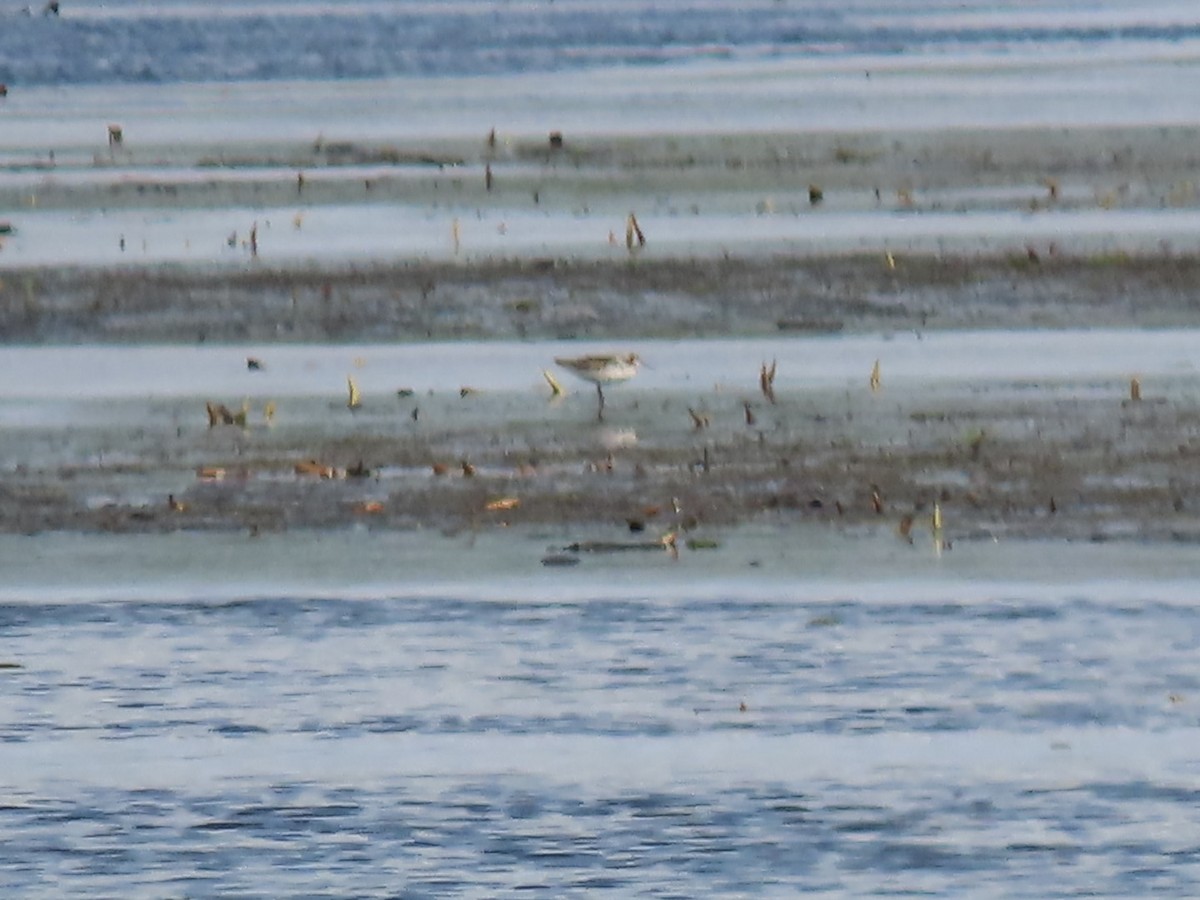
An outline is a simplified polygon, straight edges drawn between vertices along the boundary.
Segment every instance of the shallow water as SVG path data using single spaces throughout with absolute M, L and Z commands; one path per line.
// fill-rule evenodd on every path
M 556 356 L 636 352 L 644 362 L 635 379 L 611 392 L 643 388 L 656 391 L 757 392 L 759 366 L 774 359 L 780 391 L 862 389 L 875 359 L 879 360 L 886 385 L 912 390 L 951 386 L 993 390 L 1017 385 L 1051 390 L 1062 384 L 1077 393 L 1097 384 L 1127 386 L 1130 376 L 1187 384 L 1197 377 L 1194 349 L 1200 336 L 1194 329 L 1060 330 L 937 331 L 758 338 L 601 341 L 508 341 L 423 343 L 227 345 L 88 345 L 7 347 L 0 355 L 0 401 L 11 401 L 36 416 L 40 407 L 30 401 L 159 400 L 201 396 L 304 397 L 345 398 L 347 374 L 353 376 L 367 398 L 394 401 L 397 388 L 457 394 L 463 385 L 485 392 L 548 393 L 541 371 L 554 370 L 569 392 L 589 395 L 593 389 L 553 364 Z M 264 368 L 248 371 L 247 357 L 256 357 Z
M 516 3 L 473 0 L 324 0 L 298 3 L 288 0 L 200 3 L 187 0 L 154 4 L 74 0 L 61 5 L 62 17 L 20 15 L 15 2 L 2 12 L 5 27 L 0 30 L 0 79 L 28 84 L 157 83 L 295 78 L 312 79 L 412 76 L 489 75 L 621 65 L 643 66 L 696 58 L 739 59 L 802 55 L 821 57 L 939 57 L 951 52 L 1005 53 L 1015 49 L 1117 51 L 1131 42 L 1169 48 L 1200 36 L 1191 6 L 1175 0 L 1136 4 L 1074 0 L 1044 11 L 1020 2 L 911 3 L 900 0 L 852 0 L 842 3 L 708 0 L 666 4 L 647 0 L 566 0 Z
M 456 538 L 358 534 L 230 536 L 0 538 L 8 578 L 0 603 L 7 688 L 0 700 L 0 815 L 6 838 L 0 886 L 20 896 L 282 894 L 312 896 L 712 895 L 781 894 L 983 896 L 1192 895 L 1200 881 L 1200 829 L 1195 825 L 1197 712 L 1195 560 L 1172 548 L 978 542 L 938 556 L 881 537 L 751 529 L 730 535 L 720 552 L 587 561 L 573 571 L 542 569 L 537 560 L 553 536 L 531 533 Z

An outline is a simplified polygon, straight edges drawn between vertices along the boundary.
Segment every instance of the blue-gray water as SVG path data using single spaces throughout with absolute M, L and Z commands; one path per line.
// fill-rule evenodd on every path
M 891 57 L 931 59 L 958 54 L 1003 58 L 1012 54 L 1073 51 L 1100 56 L 1136 44 L 1160 47 L 1162 54 L 1200 37 L 1200 23 L 1186 4 L 1164 0 L 1146 4 L 1075 0 L 1046 9 L 1016 1 L 947 3 L 898 0 L 686 0 L 676 3 L 651 0 L 441 0 L 255 0 L 234 2 L 61 0 L 59 17 L 42 14 L 43 3 L 12 0 L 0 9 L 0 81 L 13 85 L 68 85 L 509 74 L 619 65 L 640 66 L 699 59 L 757 59 L 777 57 Z
M 548 537 L 370 538 L 362 552 L 357 588 L 336 588 L 362 540 L 297 535 L 248 541 L 195 538 L 7 538 L 0 547 L 16 580 L 0 594 L 0 661 L 21 666 L 0 671 L 0 892 L 19 897 L 388 896 L 870 896 L 1194 896 L 1200 888 L 1200 766 L 1195 755 L 1200 682 L 1194 567 L 1185 550 L 968 543 L 940 557 L 892 539 L 782 532 L 684 558 L 592 559 L 571 571 L 541 569 L 537 559 Z M 444 558 L 463 560 L 458 576 L 478 589 L 429 578 L 448 571 Z M 164 562 L 138 569 L 139 552 Z M 257 579 L 242 569 L 261 558 Z

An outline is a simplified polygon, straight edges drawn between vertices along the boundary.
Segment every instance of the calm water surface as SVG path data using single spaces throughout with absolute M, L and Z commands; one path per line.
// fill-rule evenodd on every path
M 966 544 L 943 558 L 881 538 L 769 534 L 733 535 L 722 550 L 679 559 L 589 560 L 569 573 L 539 567 L 548 536 L 267 538 L 263 545 L 231 538 L 4 538 L 0 549 L 12 577 L 0 596 L 3 661 L 21 666 L 0 671 L 0 888 L 11 896 L 487 896 L 698 895 L 1193 896 L 1200 885 L 1198 706 L 1196 567 L 1182 550 Z M 122 587 L 119 574 L 143 550 L 172 563 Z M 357 546 L 364 572 L 348 575 Z
M 1003 56 L 1016 52 L 1120 54 L 1133 44 L 1156 47 L 1167 54 L 1200 37 L 1193 5 L 1175 0 L 1136 3 L 1072 0 L 1044 8 L 1017 0 L 948 3 L 901 0 L 689 0 L 680 3 L 655 0 L 441 0 L 251 0 L 247 2 L 176 0 L 147 4 L 133 0 L 71 0 L 61 3 L 61 17 L 40 15 L 44 3 L 30 2 L 32 15 L 22 15 L 23 2 L 13 0 L 0 10 L 0 80 L 23 85 L 114 84 L 293 79 L 468 76 L 573 70 L 618 65 L 635 67 L 698 59 L 747 60 L 783 57 L 936 59 L 960 53 Z

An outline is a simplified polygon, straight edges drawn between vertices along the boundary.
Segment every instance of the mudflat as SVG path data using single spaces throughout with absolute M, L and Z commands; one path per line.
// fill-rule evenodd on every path
M 946 541 L 1006 535 L 1193 540 L 1200 532 L 1197 475 L 1200 382 L 1186 353 L 1149 375 L 1120 360 L 1085 375 L 1027 368 L 1005 377 L 1005 342 L 990 345 L 989 374 L 895 378 L 886 349 L 865 348 L 854 339 L 918 341 L 932 335 L 1011 334 L 1014 348 L 1031 331 L 1061 331 L 1064 354 L 1080 330 L 1188 334 L 1200 326 L 1191 128 L 1145 128 L 677 137 L 469 139 L 331 148 L 329 144 L 192 150 L 129 146 L 105 159 L 77 161 L 82 183 L 13 165 L 8 190 L 39 199 L 17 215 L 1 256 L 0 335 L 9 347 L 88 348 L 139 344 L 227 350 L 195 366 L 194 392 L 159 395 L 153 368 L 119 398 L 90 394 L 84 370 L 77 398 L 46 397 L 36 371 L 7 375 L 0 526 L 5 531 L 343 528 L 470 529 L 537 524 L 652 541 L 746 521 L 823 522 L 834 528 L 895 530 L 901 541 L 933 528 Z M 518 345 L 528 357 L 526 382 L 495 388 L 503 373 L 478 363 L 470 385 L 439 369 L 438 382 L 413 391 L 402 373 L 348 410 L 345 377 L 368 378 L 372 347 L 458 346 Z M 692 384 L 638 378 L 612 391 L 605 423 L 595 422 L 594 393 L 553 366 L 551 345 L 620 351 L 652 338 L 660 361 L 686 345 Z M 273 347 L 360 344 L 343 372 L 312 391 L 227 380 L 251 356 L 271 368 Z M 812 368 L 810 348 L 846 348 L 854 374 L 829 379 Z M 728 373 L 712 375 L 697 341 L 743 341 Z M 420 236 L 378 237 L 388 220 L 425 223 Z M 790 348 L 774 392 L 759 382 L 781 347 Z M 93 218 L 96 251 L 80 240 L 80 210 Z M 543 368 L 573 392 L 556 403 Z M 205 404 L 224 404 L 234 417 L 209 422 Z M 44 259 L 57 239 L 61 264 Z

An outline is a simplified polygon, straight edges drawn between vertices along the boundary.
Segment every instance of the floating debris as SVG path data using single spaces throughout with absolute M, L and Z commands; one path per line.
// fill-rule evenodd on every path
M 636 541 L 585 541 L 572 543 L 562 548 L 564 552 L 579 553 L 594 553 L 601 554 L 627 552 L 673 550 L 676 545 L 676 537 L 674 533 L 668 533 L 658 540 Z
M 881 379 L 880 360 L 876 359 L 870 374 L 869 384 L 870 388 L 873 393 L 878 392 L 881 386 Z
M 720 544 L 717 540 L 709 538 L 689 538 L 686 542 L 687 548 L 691 550 L 712 550 L 720 548 Z
M 108 142 L 109 148 L 114 148 L 123 145 L 123 129 L 121 125 L 117 124 L 110 124 L 107 126 Z
M 688 412 L 693 423 L 694 430 L 701 430 L 709 427 L 711 422 L 709 414 L 704 413 L 700 413 L 688 406 Z
M 365 466 L 361 458 L 355 465 L 347 468 L 345 472 L 347 478 L 368 478 L 373 474 L 371 470 Z
M 896 261 L 894 255 L 889 251 L 885 253 L 885 261 L 886 265 L 889 270 L 896 270 Z
M 827 613 L 812 617 L 808 622 L 808 627 L 833 627 L 841 624 L 841 620 L 835 613 Z
M 503 497 L 487 502 L 484 508 L 489 511 L 503 511 L 517 508 L 520 504 L 519 498 L 513 497 Z
M 361 396 L 357 384 L 352 376 L 347 376 L 348 396 L 347 405 L 349 409 L 353 410 L 361 407 Z
M 1130 380 L 1130 396 L 1129 398 L 1131 402 L 1137 402 L 1141 401 L 1141 387 L 1139 378 L 1135 377 Z
M 743 401 L 745 420 L 745 425 L 753 427 L 756 423 L 756 419 L 752 405 L 749 401 Z
M 221 481 L 225 479 L 226 475 L 226 469 L 219 467 L 200 467 L 197 471 L 197 477 L 204 481 Z
M 376 500 L 370 500 L 368 501 L 363 501 L 355 505 L 354 511 L 359 514 L 378 514 L 384 512 L 384 504 Z
M 308 460 L 294 464 L 294 473 L 299 476 L 307 476 L 316 477 L 327 480 L 331 480 L 337 478 L 337 470 L 332 466 L 321 463 L 315 460 Z
M 823 200 L 824 196 L 822 188 L 815 184 L 810 184 L 808 188 L 808 194 L 810 205 L 815 206 L 820 204 Z
M 545 556 L 541 559 L 541 565 L 548 567 L 571 567 L 580 564 L 580 557 L 564 553 L 553 553 Z
M 480 393 L 479 389 L 467 386 L 461 387 L 459 392 L 460 398 L 467 398 L 465 397 L 476 395 Z
M 180 501 L 172 494 L 168 494 L 167 503 L 168 509 L 173 512 L 184 512 L 187 508 L 186 504 Z
M 460 464 L 462 475 L 468 478 L 473 478 L 476 474 L 476 467 L 466 459 L 463 459 Z
M 263 363 L 259 358 L 253 357 L 247 357 L 246 361 L 247 369 L 250 371 L 262 371 L 265 367 Z

